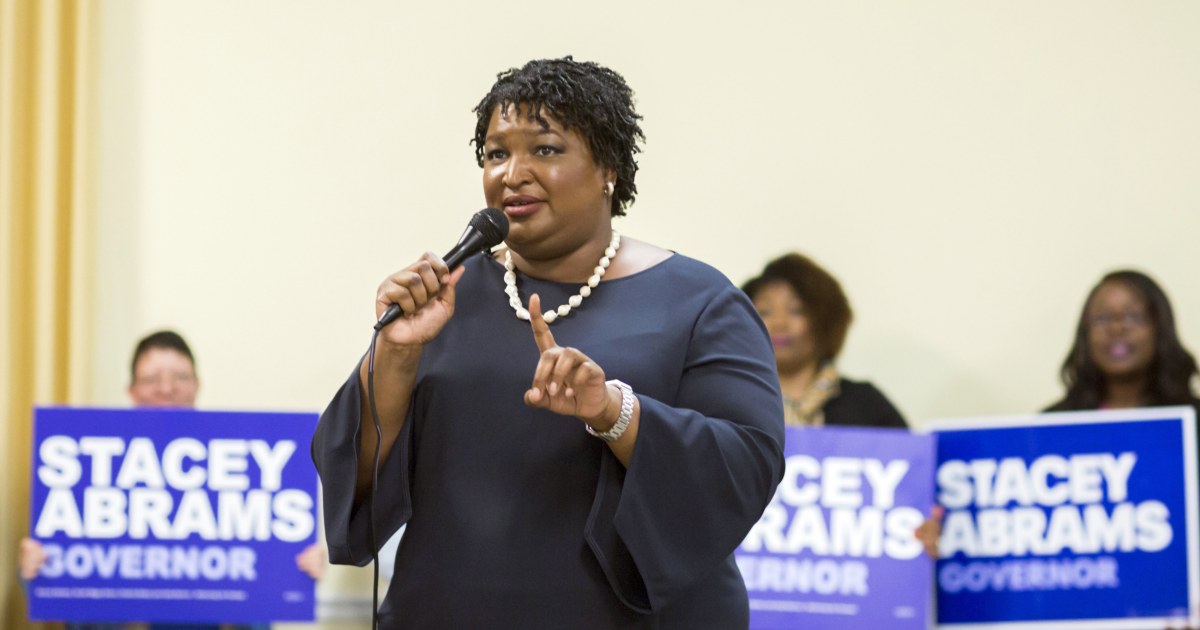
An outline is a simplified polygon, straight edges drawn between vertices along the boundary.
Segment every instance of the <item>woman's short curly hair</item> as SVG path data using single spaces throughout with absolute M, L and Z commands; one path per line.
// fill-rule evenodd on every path
M 633 203 L 637 192 L 635 177 L 638 167 L 634 156 L 642 150 L 637 142 L 645 139 L 639 124 L 641 117 L 635 110 L 632 91 L 621 75 L 610 69 L 591 62 L 579 62 L 568 56 L 561 59 L 533 60 L 520 67 L 498 73 L 496 82 L 476 107 L 477 124 L 473 141 L 477 162 L 482 168 L 485 138 L 491 117 L 498 106 L 503 113 L 510 107 L 517 107 L 517 114 L 532 115 L 540 124 L 547 125 L 541 113 L 547 109 L 565 129 L 577 129 L 587 142 L 596 163 L 616 172 L 616 179 L 611 210 L 613 216 L 625 215 L 624 209 Z
M 820 362 L 833 361 L 840 353 L 853 317 L 851 306 L 838 280 L 811 259 L 798 253 L 789 253 L 768 263 L 760 274 L 743 284 L 742 289 L 752 300 L 763 289 L 772 284 L 783 283 L 792 288 L 802 301 L 814 333 L 815 344 Z

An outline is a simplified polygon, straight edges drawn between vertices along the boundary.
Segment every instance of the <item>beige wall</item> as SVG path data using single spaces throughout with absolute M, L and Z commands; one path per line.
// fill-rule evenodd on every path
M 1194 246 L 1200 233 L 1200 2 L 840 2 L 706 3 L 558 3 L 108 0 L 100 5 L 101 84 L 98 143 L 95 402 L 122 404 L 129 349 L 140 334 L 158 326 L 176 327 L 192 341 L 199 359 L 202 408 L 320 410 L 368 343 L 377 281 L 430 247 L 442 254 L 483 200 L 470 146 L 474 106 L 497 72 L 531 58 L 571 54 L 619 69 L 636 90 L 647 136 L 637 200 L 620 230 L 706 261 L 740 283 L 772 256 L 795 248 L 811 254 L 842 279 L 859 314 L 842 362 L 845 373 L 875 381 L 917 425 L 935 417 L 1025 412 L 1058 396 L 1057 372 L 1086 291 L 1106 269 L 1135 265 L 1161 280 L 1175 302 L 1185 343 L 1200 344 L 1200 302 Z

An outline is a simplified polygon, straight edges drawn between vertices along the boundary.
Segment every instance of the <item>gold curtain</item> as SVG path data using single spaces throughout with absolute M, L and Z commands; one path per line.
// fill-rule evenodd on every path
M 27 621 L 24 593 L 17 577 L 17 544 L 28 533 L 31 465 L 32 406 L 79 403 L 87 398 L 88 313 L 90 300 L 85 279 L 90 260 L 86 133 L 90 100 L 88 79 L 93 40 L 88 0 L 0 0 L 0 413 L 4 438 L 0 443 L 4 472 L 0 480 L 0 626 L 9 629 L 40 627 Z

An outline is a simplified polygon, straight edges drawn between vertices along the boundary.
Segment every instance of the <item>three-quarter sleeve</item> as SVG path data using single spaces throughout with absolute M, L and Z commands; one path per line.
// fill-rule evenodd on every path
M 627 470 L 608 452 L 602 460 L 600 478 L 585 536 L 617 596 L 630 608 L 647 613 L 660 611 L 676 597 L 728 559 L 763 512 L 782 476 L 784 432 L 778 379 L 768 336 L 748 299 L 735 288 L 718 292 L 698 313 L 692 328 L 682 372 L 673 401 L 658 400 L 637 391 L 641 409 L 637 441 Z
M 358 467 L 360 430 L 374 431 L 370 418 L 366 418 L 366 427 L 362 426 L 361 409 L 361 387 L 358 366 L 337 392 L 319 420 L 311 445 L 312 458 L 322 483 L 325 532 L 331 563 L 363 566 L 372 561 L 369 524 L 372 500 L 369 496 L 358 506 L 354 505 Z M 380 486 L 376 490 L 374 542 L 376 552 L 411 515 L 410 469 L 411 457 L 404 457 L 412 448 L 412 422 L 406 421 L 386 460 L 381 462 L 379 474 Z

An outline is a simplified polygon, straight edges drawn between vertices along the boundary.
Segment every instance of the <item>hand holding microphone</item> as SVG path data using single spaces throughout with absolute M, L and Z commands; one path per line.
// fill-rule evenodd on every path
M 388 277 L 380 286 L 377 293 L 377 312 L 380 316 L 374 330 L 379 331 L 407 313 L 402 326 L 397 325 L 386 336 L 391 342 L 403 345 L 422 345 L 433 339 L 453 314 L 454 304 L 454 286 L 463 272 L 458 268 L 473 254 L 486 252 L 503 241 L 508 232 L 508 221 L 503 212 L 494 208 L 487 208 L 475 214 L 456 245 L 442 259 L 428 251 L 415 263 Z

